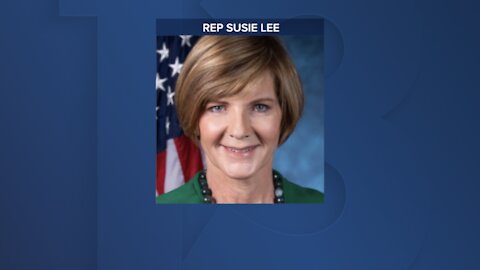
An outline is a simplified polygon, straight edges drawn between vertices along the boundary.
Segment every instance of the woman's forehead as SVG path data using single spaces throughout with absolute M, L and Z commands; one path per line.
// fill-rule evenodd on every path
M 259 75 L 255 77 L 252 81 L 248 83 L 238 92 L 231 95 L 214 97 L 213 99 L 229 99 L 233 98 L 250 99 L 276 99 L 275 85 L 274 82 L 273 77 L 270 71 L 264 71 Z

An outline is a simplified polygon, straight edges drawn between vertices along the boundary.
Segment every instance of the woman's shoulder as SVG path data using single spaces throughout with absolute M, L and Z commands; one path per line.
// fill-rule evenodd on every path
M 303 187 L 290 181 L 282 176 L 284 191 L 285 203 L 324 203 L 324 194 L 317 190 L 311 188 Z
M 197 178 L 198 174 L 191 179 L 187 182 L 181 186 L 171 191 L 156 197 L 156 204 L 179 204 L 198 203 L 202 203 L 202 198 L 199 194 L 199 187 L 197 187 L 198 182 Z

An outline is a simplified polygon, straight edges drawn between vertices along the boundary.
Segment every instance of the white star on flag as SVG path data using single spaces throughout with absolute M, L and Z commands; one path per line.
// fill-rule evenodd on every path
M 190 38 L 191 40 L 192 35 L 180 35 L 181 41 L 181 46 L 188 45 L 186 46 L 191 47 Z
M 163 46 L 161 50 L 157 50 L 157 53 L 160 54 L 160 64 L 164 59 L 168 58 L 169 55 L 169 51 L 167 47 L 166 49 L 166 45 L 164 41 Z
M 167 100 L 167 106 L 171 104 L 172 105 L 174 105 L 174 101 L 173 98 L 175 94 L 176 93 L 171 91 L 171 87 L 169 86 L 168 85 Z
M 179 63 L 179 59 L 180 58 L 176 57 L 175 62 L 174 64 L 169 64 L 169 67 L 172 68 L 172 73 L 171 77 L 173 78 L 178 72 L 179 75 L 183 66 L 183 64 Z
M 160 89 L 163 91 L 165 91 L 165 90 L 163 83 L 168 79 L 166 78 L 162 79 L 162 77 L 161 79 L 158 73 L 156 75 L 156 88 L 157 90 Z

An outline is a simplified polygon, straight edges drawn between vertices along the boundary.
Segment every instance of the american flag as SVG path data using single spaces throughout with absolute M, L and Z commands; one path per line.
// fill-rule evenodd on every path
M 157 120 L 157 159 L 156 192 L 157 196 L 167 192 L 180 186 L 187 181 L 203 168 L 201 155 L 200 151 L 192 141 L 184 135 L 178 121 L 174 99 L 176 81 L 182 69 L 183 64 L 188 53 L 199 37 L 187 35 L 179 36 L 157 36 L 157 65 L 156 82 L 157 104 L 156 110 Z

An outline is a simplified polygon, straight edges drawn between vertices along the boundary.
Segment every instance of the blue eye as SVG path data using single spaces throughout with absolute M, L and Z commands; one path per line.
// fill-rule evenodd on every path
M 254 110 L 258 112 L 266 112 L 269 108 L 270 107 L 264 104 L 255 104 L 254 106 Z
M 212 106 L 208 108 L 208 111 L 213 112 L 221 112 L 225 110 L 225 106 L 223 105 L 214 105 L 216 106 Z

